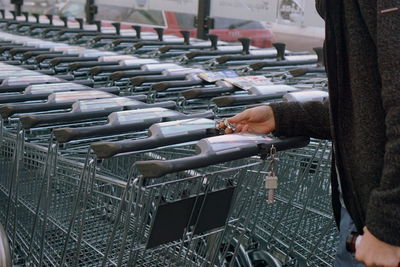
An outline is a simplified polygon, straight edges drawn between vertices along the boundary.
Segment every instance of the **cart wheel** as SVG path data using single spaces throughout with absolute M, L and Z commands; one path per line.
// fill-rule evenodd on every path
M 282 265 L 279 260 L 266 251 L 264 250 L 252 250 L 247 252 L 252 264 L 253 267 L 281 267 Z
M 224 250 L 225 251 L 227 245 L 229 246 L 228 247 L 225 255 L 220 255 L 224 257 L 222 266 L 244 267 L 253 267 L 249 257 L 248 257 L 247 253 L 242 245 L 240 245 L 235 257 L 233 258 L 237 244 L 226 244 L 220 247 L 221 254 Z
M 9 245 L 7 236 L 5 231 L 2 225 L 0 223 L 0 266 L 9 267 L 11 267 L 11 262 L 10 247 Z

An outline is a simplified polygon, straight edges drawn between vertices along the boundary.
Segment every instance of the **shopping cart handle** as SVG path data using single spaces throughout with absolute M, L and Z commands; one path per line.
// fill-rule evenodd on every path
M 23 55 L 23 60 L 28 60 L 30 58 L 41 55 L 44 53 L 41 51 L 28 51 L 30 52 L 25 52 Z M 58 52 L 54 52 L 54 51 L 51 53 L 56 54 L 62 55 L 63 52 L 62 51 Z
M 50 53 L 42 54 L 35 56 L 35 60 L 38 64 L 43 62 L 44 61 L 48 59 L 52 59 L 62 57 L 71 57 L 71 55 L 63 54 L 58 53 L 60 52 L 52 52 Z
M 197 45 L 174 45 L 168 44 L 170 45 L 166 45 L 159 48 L 158 51 L 162 53 L 166 53 L 170 51 L 171 50 L 182 50 L 199 49 L 204 49 L 211 48 L 211 45 L 201 45 L 203 46 Z
M 207 98 L 218 96 L 224 93 L 229 93 L 233 92 L 237 89 L 233 87 L 211 87 L 207 88 L 198 88 L 186 90 L 182 91 L 181 93 L 184 97 L 186 99 Z
M 245 158 L 269 151 L 273 144 L 278 151 L 296 147 L 301 147 L 306 145 L 310 142 L 308 138 L 300 137 L 292 137 L 294 138 L 280 139 L 276 138 L 272 139 L 266 139 L 264 143 L 257 143 L 250 140 L 244 145 L 236 146 L 235 143 L 227 142 L 225 149 L 217 152 L 210 149 L 209 142 L 206 138 L 198 142 L 196 150 L 201 152 L 199 154 L 189 157 L 171 160 L 160 160 L 138 161 L 134 164 L 145 178 L 157 178 L 167 174 L 187 170 L 196 169 L 234 160 Z
M 48 48 L 31 48 L 21 47 L 17 47 L 19 48 L 14 48 L 9 51 L 10 55 L 14 56 L 19 53 L 23 53 L 33 51 L 40 51 L 44 52 L 49 51 L 51 50 Z
M 318 62 L 318 61 L 317 57 L 313 58 L 295 60 L 269 60 L 257 62 L 249 65 L 250 68 L 254 70 L 260 70 L 266 67 L 270 67 L 289 66 L 303 65 L 314 64 Z
M 89 73 L 92 75 L 98 75 L 102 73 L 109 73 L 121 71 L 132 70 L 136 70 L 140 69 L 139 67 L 135 66 L 124 66 L 116 65 L 114 66 L 98 66 L 90 68 Z
M 296 77 L 302 76 L 308 73 L 324 73 L 326 72 L 325 67 L 309 67 L 307 68 L 298 68 L 287 71 L 293 76 Z
M 152 89 L 158 91 L 156 92 L 161 92 L 166 90 L 170 88 L 189 87 L 194 86 L 207 84 L 206 83 L 204 80 L 199 80 L 201 79 L 197 80 L 193 80 L 173 81 L 168 81 L 156 83 L 151 85 L 151 87 Z
M 236 51 L 229 51 L 211 50 L 198 50 L 186 53 L 185 56 L 188 60 L 201 56 L 214 56 L 236 54 L 238 54 L 242 52 L 241 48 Z
M 68 122 L 68 123 L 73 122 L 84 121 L 96 119 L 103 119 L 113 112 L 120 111 L 127 109 L 135 109 L 155 107 L 159 107 L 165 105 L 171 105 L 171 101 L 165 101 L 169 103 L 159 102 L 161 103 L 147 104 L 145 103 L 132 106 L 118 106 L 109 107 L 105 109 L 98 111 L 76 112 L 69 112 L 49 114 L 35 114 L 31 115 L 21 116 L 20 120 L 21 124 L 24 129 L 29 129 L 40 125 L 57 124 Z M 134 99 L 134 96 L 129 98 Z
M 219 107 L 223 107 L 239 105 L 250 104 L 254 104 L 269 100 L 280 98 L 285 94 L 273 94 L 269 95 L 236 95 L 226 96 L 216 97 L 210 100 L 214 103 Z
M 214 119 L 215 117 L 215 113 L 212 111 L 208 111 L 204 112 L 191 114 L 186 115 L 184 119 L 201 118 Z
M 154 75 L 138 76 L 130 79 L 131 84 L 134 86 L 139 86 L 145 83 L 152 83 L 164 81 L 170 81 L 181 80 L 185 79 L 185 78 L 187 74 L 181 74 L 179 75 Z
M 149 127 L 149 123 L 142 122 L 142 123 L 115 125 L 110 124 L 94 126 L 87 127 L 67 128 L 62 128 L 54 129 L 53 132 L 55 138 L 59 143 L 63 143 L 68 142 L 72 140 L 76 140 L 86 138 L 112 135 L 143 130 Z
M 25 129 L 30 129 L 41 125 L 56 124 L 66 123 L 91 120 L 96 119 L 101 119 L 107 117 L 111 113 L 115 111 L 121 111 L 121 107 L 111 108 L 106 110 L 87 112 L 69 112 L 50 114 L 25 115 L 20 117 L 21 126 Z
M 24 102 L 38 100 L 43 100 L 48 98 L 48 96 L 53 92 L 45 92 L 47 93 L 23 94 L 8 94 L 4 95 L 4 96 L 0 94 L 0 104 L 12 103 L 19 102 Z M 96 88 L 97 91 L 101 91 L 110 93 L 118 95 L 120 91 L 119 87 L 107 87 L 103 88 Z M 85 88 L 74 90 L 68 90 L 68 88 L 65 88 L 65 90 L 60 91 L 56 91 L 59 92 L 74 91 L 91 90 L 91 88 Z M 144 95 L 139 95 L 134 99 L 141 101 L 145 101 L 148 97 Z
M 182 45 L 183 43 L 183 41 L 178 41 L 174 42 L 170 41 L 171 42 L 165 41 L 141 41 L 134 44 L 133 47 L 136 50 L 138 50 L 146 46 L 154 46 L 171 45 Z
M 222 64 L 226 63 L 230 61 L 239 61 L 252 60 L 269 59 L 269 58 L 271 59 L 276 57 L 276 54 L 266 55 L 253 55 L 249 54 L 247 55 L 227 55 L 219 57 L 215 59 L 217 63 Z
M 109 76 L 111 80 L 116 81 L 120 80 L 124 78 L 130 78 L 138 76 L 151 75 L 157 75 L 161 74 L 161 71 L 146 71 L 138 70 L 135 70 L 131 71 L 120 71 L 114 72 Z
M 149 104 L 147 103 L 139 104 L 132 106 L 127 105 L 129 106 L 124 107 L 125 110 L 137 109 L 146 108 L 154 108 L 156 107 L 169 109 L 174 110 L 176 110 L 177 106 L 175 101 L 161 101 L 163 102 L 158 102 Z
M 71 57 L 56 57 L 50 60 L 49 63 L 52 66 L 57 66 L 61 64 L 62 63 L 78 62 L 93 61 L 97 61 L 98 57 L 73 57 L 69 56 Z
M 67 109 L 71 107 L 72 103 L 38 103 L 34 104 L 25 104 L 23 105 L 19 104 L 15 104 L 0 106 L 0 114 L 3 119 L 8 118 L 15 114 L 29 113 L 34 112 L 48 111 L 53 110 L 58 110 Z
M 207 137 L 215 135 L 217 133 L 212 129 L 202 129 L 194 131 L 186 132 L 182 132 L 178 134 L 165 137 L 155 136 L 151 136 L 147 138 L 134 140 L 125 140 L 114 142 L 100 142 L 91 144 L 91 148 L 94 152 L 98 158 L 108 158 L 121 153 L 133 152 L 161 147 L 176 144 L 195 141 Z
M 117 65 L 120 63 L 117 61 L 106 61 L 102 62 L 96 61 L 90 61 L 86 62 L 74 62 L 69 64 L 68 66 L 69 70 L 73 71 L 76 70 L 83 68 L 90 68 L 98 66 L 106 66 L 113 65 Z
M 3 93 L 12 93 L 24 91 L 27 86 L 34 84 L 43 84 L 47 82 L 35 82 L 33 83 L 29 83 L 17 85 L 8 85 L 0 86 L 0 94 Z M 66 81 L 58 81 L 54 83 L 64 82 Z

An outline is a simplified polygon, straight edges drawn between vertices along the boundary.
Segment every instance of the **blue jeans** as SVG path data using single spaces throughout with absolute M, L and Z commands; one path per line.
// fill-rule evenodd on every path
M 341 209 L 340 228 L 339 238 L 339 242 L 335 259 L 335 267 L 365 267 L 364 265 L 355 260 L 354 255 L 346 250 L 346 240 L 348 236 L 352 232 L 357 231 L 354 224 L 346 208 L 342 207 Z

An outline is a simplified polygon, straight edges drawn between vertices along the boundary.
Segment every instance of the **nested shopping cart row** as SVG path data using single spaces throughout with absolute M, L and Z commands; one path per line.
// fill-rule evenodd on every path
M 144 127 L 122 133 L 123 125 L 118 125 L 119 115 L 106 118 L 113 112 L 102 112 L 100 117 L 74 121 L 75 113 L 59 121 L 50 118 L 57 113 L 70 113 L 67 107 L 60 112 L 31 113 L 21 119 L 11 116 L 2 129 L 2 169 L 7 175 L 1 178 L 5 212 L 2 216 L 11 240 L 14 252 L 22 251 L 23 259 L 36 265 L 102 266 L 115 265 L 162 266 L 168 265 L 201 266 L 239 264 L 254 264 L 254 248 L 263 249 L 288 264 L 304 260 L 310 265 L 320 266 L 332 262 L 335 233 L 329 207 L 329 181 L 328 176 L 330 148 L 328 143 L 316 140 L 303 149 L 290 150 L 281 154 L 277 169 L 280 182 L 275 204 L 267 205 L 263 182 L 271 163 L 253 157 L 254 153 L 245 158 L 221 163 L 203 161 L 205 165 L 193 165 L 191 159 L 180 163 L 187 167 L 169 174 L 166 166 L 153 162 L 150 168 L 137 170 L 136 161 L 153 160 L 167 162 L 195 154 L 195 145 L 198 140 L 217 134 L 212 120 L 193 119 L 175 124 L 173 118 L 163 126 L 152 126 L 149 137 Z M 210 96 L 187 101 L 181 99 L 182 91 L 179 83 L 154 84 L 162 79 L 185 79 L 176 82 L 195 84 L 183 74 L 158 73 L 154 77 L 126 79 L 112 84 L 126 86 L 125 94 L 148 94 L 152 102 L 176 100 L 185 112 L 202 111 L 213 106 Z M 243 101 L 247 96 L 246 90 L 229 98 L 236 90 L 232 85 L 223 92 L 228 99 L 218 99 L 222 104 L 216 111 L 224 116 L 231 115 L 251 105 L 279 100 L 281 96 L 265 98 L 260 102 Z M 216 205 L 211 199 L 231 200 L 215 214 L 207 207 Z M 213 226 L 205 224 L 202 212 L 217 221 Z M 145 176 L 157 169 L 167 173 L 157 178 Z M 310 81 L 320 86 L 321 80 Z M 207 52 L 189 56 L 205 56 Z M 168 227 L 165 223 L 168 219 L 173 222 Z M 212 88 L 213 84 L 206 84 L 206 89 Z M 229 144 L 229 138 L 220 142 Z M 121 132 L 108 130 L 114 127 Z M 225 209 L 226 217 L 220 218 Z M 65 64 L 57 70 L 65 69 Z M 177 216 L 170 216 L 175 211 Z

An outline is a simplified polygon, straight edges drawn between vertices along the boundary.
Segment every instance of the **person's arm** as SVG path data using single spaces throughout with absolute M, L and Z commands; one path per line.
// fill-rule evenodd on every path
M 230 123 L 234 125 L 235 129 L 230 128 L 225 126 L 224 123 L 220 123 L 220 128 L 226 128 L 225 133 L 240 132 L 265 133 L 273 132 L 277 136 L 303 136 L 326 139 L 331 139 L 330 128 L 329 107 L 329 103 L 313 102 L 300 103 L 296 102 L 280 102 L 248 109 L 226 120 Z
M 400 36 L 398 30 L 400 26 L 400 18 L 399 1 L 377 1 L 377 24 L 370 23 L 368 26 L 371 32 L 376 32 L 375 43 L 376 41 L 379 72 L 381 79 L 382 90 L 381 93 L 383 106 L 385 114 L 385 125 L 386 141 L 384 149 L 383 168 L 379 185 L 371 192 L 366 214 L 366 226 L 364 229 L 364 235 L 356 252 L 356 259 L 368 266 L 391 266 L 396 267 L 400 266 L 400 84 L 398 80 L 400 73 L 399 65 L 400 61 Z M 388 9 L 390 11 L 381 12 Z
M 275 129 L 274 134 L 278 136 L 304 136 L 322 139 L 331 139 L 330 117 L 329 112 L 329 102 L 325 101 L 324 103 L 314 101 L 312 102 L 307 102 L 303 103 L 297 102 L 286 102 L 270 104 L 274 113 L 275 121 Z
M 385 114 L 385 119 L 386 143 L 384 149 L 383 168 L 379 186 L 372 191 L 370 197 L 366 215 L 366 225 L 369 231 L 380 240 L 393 245 L 400 246 L 400 84 L 399 80 L 400 74 L 400 36 L 399 32 L 400 24 L 400 10 L 396 10 L 389 12 L 382 13 L 380 11 L 395 7 L 400 1 L 377 1 L 378 7 L 377 18 L 376 39 L 379 73 L 380 73 L 382 89 L 381 93 L 383 106 Z

